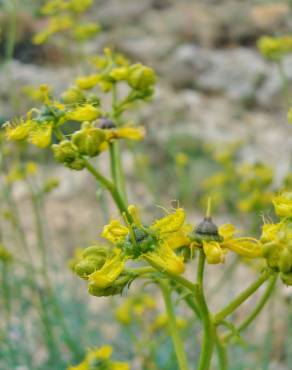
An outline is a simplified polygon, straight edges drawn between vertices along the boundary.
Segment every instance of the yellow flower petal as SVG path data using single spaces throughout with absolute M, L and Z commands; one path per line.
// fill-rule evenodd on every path
M 274 198 L 273 202 L 275 209 L 276 214 L 280 217 L 292 217 L 292 192 L 284 192 L 278 196 Z
M 111 364 L 111 370 L 130 370 L 130 368 L 128 364 L 123 362 L 113 362 L 115 363 Z
M 175 254 L 175 252 L 171 249 L 167 243 L 160 244 L 157 250 L 153 252 L 149 252 L 145 254 L 146 260 L 149 260 L 160 267 L 163 271 L 167 271 L 176 274 L 180 274 L 184 272 L 185 268 L 183 261 L 183 257 L 180 257 Z
M 257 240 L 253 238 L 245 237 L 241 237 L 243 238 L 238 238 L 232 239 L 222 243 L 222 247 L 232 250 L 240 255 L 244 257 L 251 258 L 255 258 L 261 256 L 262 252 L 262 247 L 261 243 Z
M 30 131 L 29 137 L 29 141 L 31 144 L 35 145 L 40 148 L 44 148 L 49 146 L 51 142 L 52 132 L 52 124 L 48 123 L 49 124 L 39 125 L 35 125 L 34 129 Z
M 7 139 L 10 140 L 21 141 L 27 139 L 28 136 L 31 128 L 29 121 L 26 121 L 26 122 L 22 120 L 19 124 L 16 124 L 8 122 L 4 124 L 5 132 Z
M 220 246 L 220 245 L 218 242 L 212 241 L 209 242 L 203 241 L 203 249 L 208 263 L 211 264 L 216 264 L 224 262 L 224 252 Z
M 223 237 L 224 240 L 227 240 L 232 239 L 236 231 L 236 228 L 231 224 L 222 224 L 218 229 L 219 235 Z
M 150 227 L 153 231 L 163 236 L 164 235 L 168 233 L 173 233 L 179 231 L 183 225 L 183 224 L 185 220 L 185 213 L 183 209 L 184 208 L 177 208 L 175 212 L 160 219 L 154 222 Z
M 79 88 L 85 90 L 91 89 L 97 85 L 100 80 L 100 76 L 97 74 L 92 74 L 94 75 L 84 76 L 77 78 L 75 82 L 78 87 Z
M 170 234 L 164 239 L 172 249 L 175 249 L 180 247 L 189 245 L 191 241 L 188 235 L 192 230 L 194 228 L 190 225 L 184 225 L 181 230 L 175 232 Z
M 100 116 L 100 112 L 97 108 L 90 104 L 86 104 L 82 106 L 80 106 L 71 111 L 66 114 L 66 118 L 69 120 L 80 121 L 91 121 L 99 117 Z
M 120 250 L 115 256 L 107 258 L 107 259 L 101 269 L 96 271 L 91 274 L 90 274 L 88 278 L 90 282 L 94 282 L 94 283 L 97 288 L 101 288 L 101 289 L 109 287 L 119 276 L 122 272 L 124 268 L 125 264 L 125 259 L 121 258 L 120 254 Z
M 113 130 L 109 130 L 108 133 L 108 138 L 109 140 L 114 139 L 121 139 L 121 138 L 139 141 L 143 139 L 145 135 L 145 129 L 142 127 L 125 127 L 127 126 Z
M 101 236 L 113 243 L 117 243 L 123 241 L 129 232 L 128 228 L 122 225 L 119 220 L 112 220 L 109 225 L 104 226 L 103 232 L 102 232 Z

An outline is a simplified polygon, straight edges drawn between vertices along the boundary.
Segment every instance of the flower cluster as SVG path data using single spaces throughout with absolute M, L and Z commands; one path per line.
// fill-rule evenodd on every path
M 280 273 L 281 278 L 284 283 L 288 285 L 292 285 L 292 192 L 284 192 L 274 199 L 274 205 L 276 213 L 281 220 L 277 223 L 265 223 L 263 227 L 261 239 L 263 246 L 263 256 L 266 258 L 268 266 Z
M 93 4 L 93 0 L 48 0 L 41 9 L 41 14 L 48 17 L 48 23 L 46 28 L 38 33 L 33 38 L 33 42 L 36 44 L 42 44 L 48 41 L 52 36 L 60 33 L 64 33 L 70 36 L 76 41 L 84 41 L 95 37 L 100 31 L 100 25 L 95 22 L 80 22 L 80 15 L 88 10 Z
M 125 265 L 128 260 L 142 260 L 147 262 L 162 271 L 166 271 L 173 274 L 181 274 L 184 270 L 184 266 L 183 257 L 176 254 L 175 250 L 181 246 L 188 245 L 190 241 L 187 235 L 188 229 L 184 223 L 185 215 L 183 209 L 179 208 L 174 212 L 154 222 L 148 226 L 142 224 L 135 206 L 129 206 L 128 211 L 134 222 L 124 225 L 118 220 L 112 220 L 109 224 L 105 226 L 101 236 L 105 238 L 111 243 L 111 249 L 103 246 L 94 246 L 85 249 L 80 262 L 75 265 L 74 269 L 77 274 L 89 282 L 88 289 L 90 294 L 98 296 L 119 294 L 125 286 L 131 282 L 135 276 L 128 272 Z
M 144 128 L 136 126 L 122 119 L 121 115 L 135 101 L 148 98 L 153 94 L 153 88 L 155 81 L 155 74 L 151 69 L 141 64 L 130 65 L 121 55 L 113 53 L 107 49 L 104 55 L 94 62 L 100 66 L 100 72 L 94 76 L 84 76 L 77 79 L 76 84 L 63 92 L 60 99 L 54 97 L 50 88 L 46 85 L 42 85 L 37 92 L 38 99 L 44 104 L 39 108 L 32 109 L 22 118 L 13 120 L 5 124 L 7 138 L 16 141 L 26 141 L 41 148 L 49 147 L 54 140 L 58 140 L 60 144 L 54 144 L 52 148 L 57 161 L 72 169 L 79 170 L 85 168 L 81 157 L 95 157 L 108 148 L 113 141 L 120 139 L 141 140 L 144 136 Z M 128 84 L 129 94 L 121 102 L 113 101 L 113 111 L 108 112 L 101 107 L 101 103 L 97 94 L 92 92 L 93 87 L 105 90 L 115 89 L 120 81 Z M 81 123 L 80 129 L 65 137 L 61 130 L 61 126 L 70 121 Z
M 257 43 L 258 48 L 261 53 L 266 59 L 274 61 L 279 61 L 286 55 L 292 52 L 292 36 L 288 35 L 282 35 L 284 36 L 272 37 L 268 36 L 264 36 L 259 39 Z
M 67 370 L 130 370 L 129 365 L 125 362 L 118 362 L 111 359 L 112 351 L 112 346 L 106 345 L 96 349 L 90 350 L 88 351 L 84 360 L 76 366 L 69 366 Z

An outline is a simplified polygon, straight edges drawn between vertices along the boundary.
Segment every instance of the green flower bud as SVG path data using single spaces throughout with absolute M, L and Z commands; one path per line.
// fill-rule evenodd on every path
M 74 133 L 72 137 L 72 141 L 76 146 L 81 154 L 93 157 L 99 154 L 101 150 L 101 145 L 105 140 L 106 136 L 103 130 L 99 128 L 82 126 L 84 127 L 82 129 Z
M 84 279 L 88 279 L 86 278 L 92 273 L 101 268 L 104 264 L 109 253 L 109 249 L 101 246 L 90 246 L 83 251 L 82 256 L 82 260 L 80 261 L 75 265 L 74 270 L 78 276 Z
M 84 99 L 84 95 L 82 91 L 78 88 L 76 87 L 72 87 L 65 91 L 64 91 L 61 97 L 64 103 L 69 104 L 77 103 L 83 99 Z
M 282 273 L 284 272 L 280 273 L 280 276 L 284 284 L 289 285 L 287 286 L 292 286 L 292 272 L 286 273 Z
M 289 251 L 288 248 L 284 248 L 281 252 L 280 254 L 279 261 L 279 268 L 281 272 L 286 273 L 292 272 L 292 255 Z
M 65 140 L 58 144 L 52 145 L 52 149 L 54 154 L 55 159 L 59 162 L 64 164 L 68 167 L 75 170 L 81 170 L 84 168 L 84 164 L 81 158 L 79 158 L 79 154 L 77 148 L 71 141 Z
M 128 285 L 132 278 L 132 276 L 128 276 L 128 278 L 124 277 L 126 276 L 122 276 L 116 280 L 113 284 L 106 288 L 101 288 L 94 283 L 93 281 L 88 284 L 88 291 L 91 295 L 99 297 L 113 296 L 115 295 L 122 294 L 124 288 Z
M 153 70 L 152 69 L 141 64 L 134 64 L 129 68 L 128 83 L 131 87 L 137 90 L 143 90 L 147 89 L 151 87 L 155 84 L 156 80 L 156 76 Z
M 57 144 L 52 145 L 52 149 L 56 160 L 61 163 L 68 163 L 72 162 L 78 158 L 78 153 L 77 149 L 73 144 L 71 141 L 65 140 Z

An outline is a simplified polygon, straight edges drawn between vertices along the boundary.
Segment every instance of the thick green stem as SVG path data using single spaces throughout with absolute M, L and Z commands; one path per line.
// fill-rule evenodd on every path
M 267 271 L 262 274 L 258 280 L 253 283 L 245 290 L 240 294 L 224 308 L 220 311 L 214 316 L 214 321 L 216 325 L 218 324 L 234 311 L 246 300 L 268 279 L 270 275 L 270 271 Z
M 159 283 L 162 293 L 164 300 L 165 305 L 168 318 L 168 322 L 169 330 L 171 335 L 179 366 L 179 370 L 187 370 L 189 369 L 185 352 L 183 347 L 183 343 L 180 336 L 173 305 L 171 299 L 171 291 L 167 282 L 163 280 L 160 280 Z
M 201 317 L 203 324 L 204 333 L 203 338 L 202 347 L 199 360 L 198 370 L 209 370 L 210 368 L 213 352 L 215 340 L 215 329 L 214 324 L 207 305 L 204 293 L 203 278 L 204 273 L 205 257 L 203 250 L 200 250 L 200 253 L 198 266 L 197 281 L 198 288 L 197 297 L 199 305 L 200 305 Z
M 240 332 L 246 329 L 254 320 L 259 314 L 262 310 L 269 299 L 274 290 L 275 285 L 277 280 L 277 275 L 275 275 L 270 278 L 270 281 L 266 289 L 266 290 L 254 309 L 252 311 L 246 318 L 238 327 L 236 331 Z M 233 337 L 233 333 L 229 333 L 222 338 L 225 342 L 229 340 L 229 339 Z

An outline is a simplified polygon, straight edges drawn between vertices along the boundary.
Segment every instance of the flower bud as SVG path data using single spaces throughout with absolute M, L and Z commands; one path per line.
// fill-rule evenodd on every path
M 93 127 L 83 127 L 82 129 L 74 133 L 72 137 L 72 141 L 75 146 L 79 149 L 80 154 L 89 156 L 93 157 L 99 154 L 101 150 L 101 145 L 105 140 L 106 136 L 102 129 Z
M 52 145 L 52 149 L 54 154 L 55 159 L 59 162 L 72 169 L 78 170 L 82 170 L 84 168 L 84 164 L 81 158 L 79 158 L 79 154 L 77 148 L 71 141 L 65 140 L 58 144 Z
M 75 87 L 72 87 L 63 92 L 63 93 L 61 96 L 62 99 L 64 103 L 69 104 L 71 104 L 76 103 L 80 101 L 84 98 L 84 94 L 83 93 L 79 88 Z
M 129 69 L 129 71 L 128 82 L 131 87 L 137 90 L 143 90 L 147 89 L 151 87 L 155 84 L 156 80 L 156 76 L 153 70 L 152 69 L 141 64 L 133 64 Z
M 284 272 L 280 273 L 280 276 L 284 284 L 289 285 L 287 286 L 292 286 L 292 272 L 286 273 L 282 273 Z
M 97 270 L 98 270 L 104 265 L 106 258 L 108 254 L 108 249 L 100 246 L 91 246 L 87 248 L 83 251 L 83 252 L 81 261 L 76 264 L 74 268 L 74 270 L 78 276 L 82 278 L 87 279 L 88 276 Z
M 292 253 L 289 252 L 288 248 L 284 248 L 281 252 L 280 254 L 279 261 L 279 268 L 281 272 L 286 273 L 292 272 Z
M 292 192 L 285 192 L 280 195 L 274 198 L 274 199 L 273 203 L 275 208 L 276 214 L 280 217 L 292 217 Z
M 88 291 L 91 295 L 99 297 L 112 296 L 116 295 L 121 294 L 126 286 L 128 285 L 132 278 L 133 277 L 129 275 L 127 279 L 125 276 L 123 276 L 119 278 L 109 286 L 104 288 L 102 288 L 97 284 L 93 281 L 90 281 L 88 285 Z

